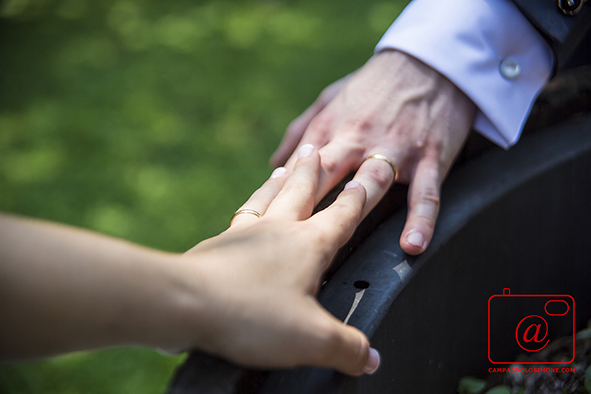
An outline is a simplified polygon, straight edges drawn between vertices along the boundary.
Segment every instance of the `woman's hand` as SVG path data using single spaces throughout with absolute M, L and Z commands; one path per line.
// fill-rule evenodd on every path
M 319 179 L 320 161 L 318 151 L 307 145 L 301 147 L 293 172 L 289 174 L 282 168 L 276 170 L 271 177 L 248 201 L 242 208 L 257 211 L 262 217 L 247 213 L 237 215 L 228 230 L 218 236 L 200 243 L 182 256 L 186 277 L 185 288 L 189 295 L 187 307 L 188 335 L 192 335 L 193 342 L 187 344 L 225 357 L 235 362 L 252 366 L 269 367 L 292 367 L 300 365 L 331 367 L 352 376 L 375 371 L 379 363 L 379 354 L 371 348 L 365 335 L 355 328 L 345 325 L 322 308 L 315 298 L 321 276 L 337 251 L 349 238 L 360 220 L 366 197 L 365 188 L 355 181 L 350 182 L 331 206 L 311 217 Z
M 360 219 L 365 202 L 365 189 L 357 182 L 350 183 L 331 206 L 311 217 L 319 177 L 320 159 L 318 152 L 308 145 L 300 149 L 301 156 L 290 175 L 279 168 L 243 207 L 259 212 L 263 217 L 245 213 L 236 216 L 230 228 L 217 237 L 204 241 L 183 255 L 165 253 L 87 231 L 40 221 L 0 215 L 0 307 L 4 318 L 0 320 L 0 362 L 47 356 L 72 351 L 124 345 L 150 346 L 167 349 L 198 348 L 246 365 L 262 367 L 290 367 L 300 365 L 332 367 L 351 375 L 374 372 L 380 362 L 376 350 L 370 350 L 367 338 L 355 328 L 344 325 L 322 308 L 315 298 L 321 276 L 337 250 L 352 234 Z

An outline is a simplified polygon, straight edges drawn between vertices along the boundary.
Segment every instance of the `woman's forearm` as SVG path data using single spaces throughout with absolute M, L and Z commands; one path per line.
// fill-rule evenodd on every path
M 171 266 L 176 261 L 174 255 L 151 250 L 134 244 L 86 231 L 55 224 L 9 216 L 0 215 L 0 308 L 2 315 L 0 322 L 0 359 L 6 361 L 43 356 L 70 351 L 117 345 L 141 345 L 166 347 L 183 346 L 171 338 L 171 329 L 181 318 L 179 308 L 184 296 Z
M 118 345 L 143 345 L 175 350 L 197 348 L 245 365 L 260 367 L 292 367 L 300 365 L 331 367 L 352 375 L 374 372 L 379 364 L 379 356 L 362 332 L 344 324 L 321 307 L 315 297 L 322 274 L 336 252 L 352 234 L 362 215 L 366 200 L 366 189 L 357 181 L 351 181 L 333 204 L 312 216 L 320 172 L 320 154 L 310 145 L 303 145 L 292 173 L 277 170 L 242 207 L 251 214 L 236 215 L 229 229 L 217 236 L 200 243 L 183 255 L 167 254 L 89 232 L 59 225 L 0 215 L 0 359 L 11 360 L 49 355 L 61 352 Z

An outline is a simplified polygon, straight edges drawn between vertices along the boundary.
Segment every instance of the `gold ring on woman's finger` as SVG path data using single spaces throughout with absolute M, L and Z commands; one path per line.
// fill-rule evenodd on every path
M 246 208 L 242 209 L 240 209 L 235 212 L 230 221 L 230 226 L 231 226 L 233 221 L 238 215 L 245 214 L 250 214 L 256 216 L 257 218 L 261 218 L 262 216 L 260 213 L 255 210 Z

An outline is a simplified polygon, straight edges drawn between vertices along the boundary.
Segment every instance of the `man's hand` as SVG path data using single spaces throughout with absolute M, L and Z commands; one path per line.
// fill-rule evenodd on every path
M 394 172 L 386 161 L 373 159 L 364 161 L 370 154 L 386 155 L 396 166 L 399 172 L 396 181 L 410 184 L 408 199 L 408 216 L 400 241 L 402 249 L 409 254 L 422 254 L 431 240 L 439 208 L 441 184 L 467 137 L 476 107 L 467 96 L 446 78 L 425 64 L 403 53 L 389 50 L 375 55 L 357 72 L 327 87 L 313 105 L 291 123 L 283 140 L 270 161 L 275 167 L 287 161 L 286 168 L 292 169 L 295 161 L 294 149 L 304 144 L 312 144 L 320 150 L 322 168 L 316 199 L 316 203 L 347 174 L 357 170 L 354 179 L 360 181 L 367 189 L 367 203 L 363 213 L 364 217 L 383 196 L 394 179 Z

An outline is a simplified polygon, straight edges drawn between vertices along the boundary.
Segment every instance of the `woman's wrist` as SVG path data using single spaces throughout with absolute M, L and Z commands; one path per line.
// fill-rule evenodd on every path
M 132 313 L 119 318 L 127 322 L 126 329 L 122 334 L 124 344 L 154 347 L 173 352 L 177 352 L 186 350 L 194 345 L 191 336 L 198 336 L 199 325 L 195 323 L 197 310 L 200 303 L 198 295 L 194 287 L 194 274 L 178 254 L 163 253 L 158 251 L 152 251 L 147 259 L 136 265 L 137 273 L 136 282 L 140 288 L 129 289 L 127 301 L 130 303 L 128 308 L 123 308 L 122 313 L 126 309 L 135 310 L 137 314 Z
M 138 345 L 155 347 L 163 350 L 175 353 L 195 348 L 211 352 L 215 352 L 217 348 L 215 344 L 222 333 L 219 326 L 222 319 L 216 312 L 226 313 L 229 305 L 215 305 L 220 302 L 220 297 L 215 297 L 216 293 L 224 290 L 213 288 L 215 280 L 205 267 L 208 256 L 201 257 L 194 253 L 190 257 L 185 254 L 166 254 L 157 252 L 155 285 L 150 286 L 152 304 L 146 304 L 146 314 L 143 319 L 144 326 L 138 325 L 137 329 L 142 331 L 142 343 L 134 343 Z

